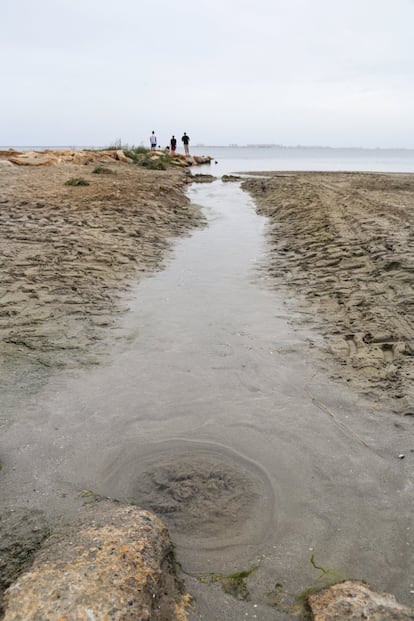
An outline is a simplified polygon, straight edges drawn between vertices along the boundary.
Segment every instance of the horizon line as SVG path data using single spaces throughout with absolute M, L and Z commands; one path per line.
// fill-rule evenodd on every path
M 386 147 L 378 146 L 374 147 L 360 146 L 341 146 L 319 145 L 287 145 L 275 143 L 266 143 L 244 144 L 231 143 L 227 144 L 213 144 L 195 143 L 192 148 L 256 148 L 261 149 L 269 148 L 292 149 L 315 149 L 338 150 L 357 150 L 380 151 L 413 151 L 414 147 Z M 90 148 L 96 149 L 113 148 L 113 145 L 79 145 L 67 144 L 69 145 L 57 144 L 38 145 L 34 144 L 23 144 L 19 145 L 0 145 L 0 149 L 4 150 L 28 148 L 47 149 L 56 149 L 60 148 L 69 149 L 86 149 Z M 122 148 L 133 148 L 136 146 L 126 144 L 119 147 Z

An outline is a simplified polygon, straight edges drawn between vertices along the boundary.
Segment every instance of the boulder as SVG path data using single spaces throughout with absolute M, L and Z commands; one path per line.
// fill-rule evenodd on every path
M 221 178 L 223 182 L 237 182 L 242 180 L 242 177 L 237 175 L 233 175 L 229 174 L 231 175 L 223 175 Z
M 367 584 L 357 581 L 344 581 L 312 594 L 308 598 L 308 604 L 314 621 L 360 621 L 365 618 L 374 621 L 412 621 L 414 617 L 414 609 L 403 606 L 398 603 L 393 595 L 373 591 Z
M 41 155 L 35 152 L 29 152 L 25 154 L 14 157 L 9 157 L 8 160 L 14 164 L 21 166 L 39 166 L 50 165 L 56 162 L 56 158 L 47 156 L 43 154 Z
M 120 149 L 115 151 L 115 155 L 117 160 L 123 162 L 128 162 L 128 158 L 125 155 L 122 149 Z
M 206 174 L 195 174 L 190 177 L 190 181 L 192 182 L 201 183 L 209 183 L 215 181 L 217 178 L 215 176 Z
M 67 621 L 96 620 L 126 621 L 131 619 L 162 621 L 185 621 L 190 600 L 189 596 L 182 593 L 182 587 L 175 575 L 172 545 L 165 525 L 152 513 L 130 506 L 123 506 L 110 501 L 94 503 L 88 507 L 79 524 L 54 535 L 47 540 L 36 555 L 33 565 L 7 589 L 4 599 L 4 621 Z
M 192 156 L 193 163 L 197 165 L 208 164 L 210 164 L 213 159 L 211 156 Z
M 2 509 L 0 516 L 0 619 L 2 618 L 3 604 L 3 593 L 17 578 L 21 573 L 30 567 L 34 555 L 44 541 L 50 534 L 50 528 L 45 515 L 42 511 L 15 506 L 11 509 Z M 0 464 L 0 471 L 3 465 Z

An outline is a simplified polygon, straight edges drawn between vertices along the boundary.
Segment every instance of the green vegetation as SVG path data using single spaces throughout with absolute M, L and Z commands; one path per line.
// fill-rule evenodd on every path
M 128 148 L 127 145 L 123 145 L 122 142 L 123 141 L 119 138 L 117 139 L 115 139 L 113 143 L 112 143 L 108 146 L 103 148 L 102 150 L 118 150 Z
M 146 154 L 150 150 L 143 146 L 137 146 L 139 147 L 133 145 L 123 144 L 121 139 L 117 139 L 108 146 L 103 147 L 95 150 L 101 151 L 122 150 L 126 153 L 128 151 L 138 154 Z
M 178 562 L 176 565 L 183 573 L 191 576 L 197 578 L 200 582 L 209 584 L 211 583 L 220 582 L 223 591 L 231 595 L 240 600 L 248 600 L 250 596 L 247 585 L 247 580 L 251 574 L 257 570 L 259 566 L 254 566 L 246 570 L 244 570 L 230 574 L 212 573 L 197 575 L 184 571 L 182 567 Z
M 312 585 L 299 593 L 291 593 L 284 589 L 283 585 L 279 581 L 275 584 L 274 588 L 266 593 L 266 604 L 275 608 L 281 612 L 304 616 L 307 618 L 308 608 L 307 600 L 310 595 L 344 580 L 344 577 L 336 571 L 331 569 L 326 569 L 316 563 L 313 553 L 310 559 L 311 566 L 321 572 Z
M 247 570 L 234 573 L 220 578 L 221 584 L 223 591 L 233 596 L 238 599 L 243 600 L 248 600 L 250 596 L 247 585 L 247 580 L 250 575 L 258 569 L 258 566 L 254 566 Z
M 90 185 L 89 181 L 81 177 L 73 177 L 66 181 L 64 185 L 71 186 L 86 186 Z
M 313 553 L 309 560 L 314 568 L 321 572 L 314 584 L 297 595 L 296 598 L 299 603 L 305 604 L 308 596 L 312 594 L 339 582 L 341 582 L 346 578 L 335 570 L 331 569 L 326 569 L 322 567 L 317 565 L 315 558 Z
M 142 146 L 137 147 L 133 146 L 129 147 L 127 146 L 123 148 L 127 151 L 130 151 L 137 155 L 145 155 L 149 153 L 150 152 L 149 149 L 146 148 Z
M 124 151 L 125 156 L 129 158 L 138 165 L 153 170 L 166 170 L 171 163 L 169 154 L 166 154 L 157 152 L 155 153 L 143 147 L 133 147 L 129 148 L 125 148 Z
M 138 146 L 123 144 L 121 139 L 116 139 L 113 143 L 108 146 L 95 150 L 97 151 L 122 150 L 126 156 L 136 164 L 145 168 L 153 170 L 165 170 L 170 167 L 173 163 L 169 153 L 164 153 L 162 150 L 154 152 L 147 148 L 142 146 Z
M 115 171 L 109 168 L 100 166 L 96 166 L 93 170 L 92 173 L 97 174 L 116 174 Z

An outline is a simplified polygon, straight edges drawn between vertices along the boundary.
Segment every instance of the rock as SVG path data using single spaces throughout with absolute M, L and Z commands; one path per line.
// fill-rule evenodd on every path
M 42 543 L 51 533 L 44 513 L 38 510 L 16 507 L 12 509 L 4 511 L 0 514 L 0 619 L 2 610 L 2 594 L 17 577 L 20 573 L 29 567 L 34 554 L 40 547 Z
M 34 565 L 16 580 L 5 593 L 5 612 L 4 621 L 65 621 L 98 620 L 125 621 L 135 619 L 145 621 L 186 621 L 190 597 L 182 594 L 181 585 L 174 573 L 172 546 L 167 529 L 159 519 L 149 512 L 107 501 L 93 503 L 87 507 L 80 523 L 60 534 L 55 534 L 47 540 L 35 557 Z
M 187 168 L 188 165 L 186 161 L 180 158 L 178 158 L 174 156 L 174 157 L 171 158 L 171 163 L 172 165 L 184 168 Z
M 316 593 L 311 594 L 308 598 L 308 604 L 312 613 L 312 620 L 317 621 L 360 621 L 365 618 L 374 621 L 409 621 L 414 619 L 414 609 L 403 606 L 398 603 L 393 595 L 372 591 L 366 583 L 355 581 L 347 581 L 333 585 Z
M 103 160 L 110 161 L 114 160 L 126 163 L 130 161 L 125 155 L 122 149 L 114 150 L 100 150 L 96 151 L 84 150 L 60 149 L 50 149 L 43 151 L 32 151 L 20 152 L 12 150 L 6 151 L 0 151 L 0 161 L 8 161 L 19 166 L 43 166 L 53 164 L 58 164 L 67 162 L 81 165 Z
M 21 166 L 41 166 L 50 165 L 56 162 L 51 158 L 39 158 L 33 157 L 33 159 L 24 158 L 21 156 L 17 157 L 10 157 L 9 160 L 11 163 Z
M 192 156 L 192 160 L 194 164 L 199 165 L 206 164 L 210 164 L 213 159 L 211 156 Z
M 122 162 L 128 162 L 128 158 L 125 155 L 122 149 L 115 151 L 116 157 L 116 159 Z
M 221 178 L 223 182 L 235 182 L 243 180 L 241 176 L 233 175 L 223 175 Z
M 93 150 L 53 149 L 49 149 L 42 151 L 32 151 L 20 152 L 13 150 L 0 150 L 0 161 L 8 162 L 20 166 L 44 166 L 53 164 L 68 163 L 80 165 L 92 163 L 103 160 L 110 161 L 114 160 L 125 163 L 130 163 L 131 159 L 127 157 L 122 149 L 114 149 L 91 151 Z M 213 158 L 209 156 L 187 156 L 183 154 L 175 153 L 171 155 L 171 163 L 176 166 L 186 167 L 195 165 L 210 164 Z M 167 153 L 163 150 L 151 151 L 150 160 L 157 160 Z
M 0 150 L 0 158 L 7 158 L 12 155 L 19 155 L 23 153 L 23 152 L 16 150 L 12 148 L 10 148 L 6 150 Z
M 215 181 L 217 179 L 216 177 L 212 175 L 202 174 L 195 174 L 190 177 L 190 181 L 192 182 L 201 183 L 207 183 Z

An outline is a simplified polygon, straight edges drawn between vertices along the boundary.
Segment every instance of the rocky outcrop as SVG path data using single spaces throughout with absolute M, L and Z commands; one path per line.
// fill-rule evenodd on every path
M 19 166 L 40 166 L 55 165 L 63 163 L 86 164 L 97 162 L 106 162 L 115 161 L 128 162 L 128 158 L 125 155 L 122 149 L 115 150 L 111 149 L 107 150 L 92 151 L 88 150 L 56 149 L 51 149 L 40 151 L 18 151 L 12 149 L 0 151 L 0 160 L 7 161 Z
M 400 605 L 392 595 L 385 593 L 379 593 L 371 590 L 367 584 L 356 581 L 345 581 L 308 596 L 308 603 L 314 621 L 360 621 L 365 618 L 374 621 L 412 621 L 414 617 L 414 609 Z
M 220 179 L 224 182 L 237 182 L 242 180 L 242 177 L 238 175 L 233 175 L 229 174 L 231 175 L 223 175 Z
M 193 174 L 189 179 L 189 181 L 197 183 L 210 183 L 216 180 L 218 178 L 212 175 L 202 174 Z
M 98 162 L 103 163 L 112 161 L 131 162 L 132 160 L 127 157 L 122 149 L 94 150 L 54 149 L 49 149 L 41 151 L 19 151 L 12 149 L 7 150 L 0 150 L 0 161 L 8 161 L 14 165 L 35 167 L 39 166 L 56 165 L 62 163 L 85 164 L 94 163 Z M 184 167 L 194 165 L 209 164 L 213 158 L 209 156 L 187 156 L 183 154 L 175 153 L 171 155 L 171 164 L 180 165 Z M 164 150 L 157 150 L 152 152 L 151 159 L 156 159 L 167 154 Z
M 174 573 L 172 546 L 167 529 L 152 513 L 106 501 L 90 505 L 80 523 L 63 534 L 56 534 L 48 539 L 37 554 L 31 569 L 22 574 L 7 590 L 4 599 L 5 621 L 84 621 L 98 620 L 125 621 L 134 619 L 160 621 L 186 621 L 190 597 L 182 593 L 181 586 Z
M 0 514 L 0 620 L 2 616 L 3 603 L 2 596 L 5 590 L 16 580 L 18 576 L 30 566 L 34 555 L 44 541 L 50 534 L 50 529 L 45 514 L 41 511 L 24 507 L 14 507 L 13 509 L 3 510 Z M 3 466 L 0 462 L 0 472 Z

